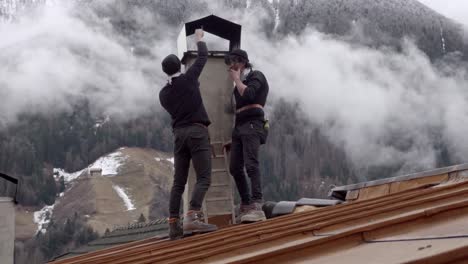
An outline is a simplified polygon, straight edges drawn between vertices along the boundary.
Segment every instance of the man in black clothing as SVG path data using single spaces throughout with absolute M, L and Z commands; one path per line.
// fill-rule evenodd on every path
M 195 32 L 198 50 L 198 56 L 194 63 L 183 75 L 180 71 L 182 62 L 174 55 L 169 55 L 162 62 L 163 71 L 168 75 L 168 82 L 160 92 L 159 96 L 161 104 L 171 116 L 173 131 L 175 137 L 174 152 L 175 171 L 173 185 L 171 191 L 169 209 L 170 239 L 180 239 L 184 233 L 198 233 L 214 231 L 218 228 L 214 225 L 204 223 L 201 211 L 202 203 L 211 181 L 211 152 L 208 128 L 210 121 L 204 106 L 200 91 L 198 79 L 207 61 L 208 55 L 206 44 L 202 40 L 204 31 L 198 28 Z M 187 180 L 191 159 L 197 176 L 196 183 L 189 206 L 189 212 L 185 215 L 182 229 L 180 225 L 180 209 L 181 199 Z
M 259 168 L 259 147 L 266 142 L 268 131 L 268 121 L 265 120 L 264 108 L 269 90 L 268 82 L 262 72 L 253 69 L 249 61 L 247 53 L 243 50 L 238 49 L 231 52 L 227 58 L 226 63 L 230 66 L 229 73 L 231 79 L 235 82 L 234 95 L 236 103 L 236 109 L 235 126 L 232 134 L 230 171 L 234 178 L 241 198 L 240 217 L 240 222 L 253 222 L 262 221 L 266 219 L 262 209 L 263 199 L 261 179 Z M 251 193 L 244 171 L 244 165 L 251 184 Z

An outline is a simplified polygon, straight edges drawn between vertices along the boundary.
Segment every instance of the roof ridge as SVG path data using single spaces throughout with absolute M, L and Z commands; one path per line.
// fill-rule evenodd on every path
M 113 233 L 117 231 L 123 231 L 137 229 L 148 227 L 151 227 L 161 225 L 169 223 L 168 222 L 167 218 L 161 218 L 146 222 L 135 223 L 119 226 L 114 227 L 112 231 L 109 232 L 109 234 Z M 102 237 L 106 237 L 110 235 L 106 235 Z

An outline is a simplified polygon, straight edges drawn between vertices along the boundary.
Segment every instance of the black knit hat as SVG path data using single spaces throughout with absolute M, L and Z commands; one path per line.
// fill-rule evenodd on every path
M 229 55 L 232 56 L 237 56 L 242 58 L 246 60 L 247 63 L 249 60 L 248 55 L 246 51 L 241 49 L 236 49 L 232 51 L 231 51 Z
M 181 63 L 179 59 L 176 55 L 172 54 L 170 55 L 168 55 L 162 62 L 162 70 L 168 75 L 172 75 L 180 71 L 181 67 Z
M 225 56 L 225 64 L 228 65 L 230 65 L 232 61 L 233 62 L 239 61 L 239 59 L 247 64 L 249 63 L 249 60 L 247 52 L 241 49 L 237 49 L 230 52 L 230 53 Z

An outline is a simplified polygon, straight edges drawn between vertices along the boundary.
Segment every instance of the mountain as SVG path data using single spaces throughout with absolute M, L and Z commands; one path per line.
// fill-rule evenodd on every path
M 58 225 L 63 225 L 72 220 L 74 213 L 84 218 L 87 225 L 102 236 L 107 229 L 111 230 L 116 226 L 123 226 L 137 222 L 141 215 L 152 220 L 167 217 L 170 186 L 173 170 L 173 160 L 169 154 L 151 149 L 131 148 L 121 148 L 100 158 L 83 170 L 71 173 L 58 168 L 55 169 L 55 176 L 58 180 L 63 177 L 65 188 L 58 196 L 54 204 L 45 206 L 41 209 L 34 212 L 32 207 L 17 207 L 16 230 L 17 248 L 23 241 L 27 244 L 28 239 L 35 236 L 37 232 L 46 235 L 51 224 Z M 97 175 L 89 172 L 97 168 L 102 169 L 102 173 Z M 65 247 L 54 252 L 54 254 L 64 253 Z M 29 252 L 20 253 L 18 258 L 22 258 Z
M 139 42 L 143 40 L 149 42 L 162 33 L 159 25 L 148 25 L 135 17 L 143 10 L 149 11 L 154 17 L 162 17 L 168 25 L 175 27 L 176 32 L 181 23 L 193 17 L 201 16 L 211 13 L 228 17 L 233 13 L 225 11 L 230 9 L 245 12 L 260 10 L 269 15 L 259 18 L 265 33 L 271 37 L 275 35 L 300 34 L 307 28 L 313 27 L 324 33 L 336 35 L 355 42 L 372 46 L 390 45 L 399 48 L 401 37 L 409 37 L 415 39 L 419 47 L 432 58 L 439 58 L 448 53 L 456 51 L 464 52 L 465 56 L 468 50 L 461 24 L 445 17 L 416 0 L 278 0 L 273 1 L 261 0 L 257 1 L 245 0 L 224 0 L 219 4 L 204 0 L 191 1 L 187 0 L 175 0 L 170 2 L 163 0 L 150 1 L 140 0 L 133 1 L 129 0 L 118 1 L 112 4 L 104 5 L 98 1 L 88 0 L 68 0 L 78 2 L 82 6 L 91 7 L 99 15 L 105 17 L 132 42 Z M 17 14 L 21 14 L 45 4 L 54 4 L 52 0 L 0 0 L 0 16 L 9 20 L 14 19 Z
M 216 5 L 209 1 L 200 0 L 196 1 L 182 0 L 167 1 L 161 0 L 152 1 L 136 0 L 109 1 L 104 4 L 100 1 L 82 0 L 78 2 L 76 13 L 88 8 L 94 11 L 95 15 L 110 23 L 114 30 L 131 45 L 144 43 L 148 46 L 167 32 L 178 32 L 181 23 L 191 18 L 213 13 L 229 16 L 237 10 L 248 15 L 261 10 L 266 16 L 260 18 L 262 32 L 273 40 L 292 34 L 302 34 L 307 28 L 312 27 L 333 37 L 370 46 L 390 45 L 398 48 L 402 36 L 414 37 L 418 44 L 431 58 L 436 59 L 448 53 L 466 49 L 461 33 L 461 26 L 439 14 L 415 0 L 292 0 L 270 1 L 224 0 Z M 122 146 L 152 148 L 170 152 L 172 143 L 169 116 L 153 110 L 149 115 L 125 122 L 114 120 L 103 122 L 107 117 L 97 117 L 90 109 L 89 102 L 78 100 L 77 104 L 71 106 L 71 111 L 66 113 L 54 113 L 48 116 L 28 114 L 21 115 L 16 123 L 0 130 L 0 170 L 20 177 L 23 183 L 18 197 L 23 206 L 53 205 L 57 191 L 52 176 L 54 166 L 70 171 L 81 170 L 97 158 Z M 271 120 L 277 119 L 275 127 L 291 129 L 277 130 L 290 135 L 292 143 L 284 146 L 281 153 L 268 147 L 263 167 L 272 179 L 271 195 L 294 197 L 303 193 L 320 191 L 304 188 L 307 184 L 276 189 L 274 184 L 291 172 L 302 181 L 309 181 L 314 187 L 317 182 L 327 184 L 346 182 L 355 177 L 352 166 L 339 148 L 329 143 L 317 127 L 309 123 L 290 121 L 302 118 L 303 113 L 292 108 L 301 107 L 287 102 L 271 101 L 273 109 L 287 109 L 288 116 L 282 117 L 284 113 L 272 111 Z M 28 11 L 46 4 L 54 4 L 54 1 L 38 0 L 0 0 L 0 16 L 11 21 Z M 168 26 L 162 27 L 155 23 L 147 23 L 138 17 L 144 9 L 149 19 L 161 18 Z M 282 135 L 273 131 L 270 140 L 271 146 L 283 145 Z M 284 153 L 293 153 L 296 158 L 286 163 L 278 161 Z M 305 164 L 303 160 L 313 158 L 318 161 Z M 147 56 L 152 52 L 139 52 L 136 56 Z M 384 169 L 386 175 L 391 174 L 393 170 Z M 451 162 L 448 157 L 440 165 Z M 85 15 L 77 17 L 86 20 Z M 339 167 L 335 164 L 342 159 Z M 322 153 L 316 149 L 327 150 Z M 5 189 L 0 183 L 0 190 Z M 323 160 L 320 155 L 328 157 Z M 309 128 L 303 130 L 301 126 Z M 300 131 L 314 131 L 305 133 Z
M 102 176 L 91 176 L 85 171 L 77 178 L 69 182 L 70 186 L 58 200 L 54 209 L 54 216 L 57 221 L 65 220 L 71 211 L 84 215 L 89 215 L 88 222 L 98 233 L 103 234 L 107 228 L 111 229 L 116 225 L 125 225 L 136 221 L 141 214 L 150 219 L 156 219 L 168 216 L 168 210 L 167 203 L 173 171 L 173 162 L 170 155 L 156 150 L 135 148 L 122 148 L 99 159 L 88 168 L 103 168 Z
M 37 225 L 37 230 L 45 232 L 48 220 L 52 215 L 55 222 L 63 222 L 70 217 L 70 212 L 75 212 L 81 215 L 86 215 L 89 224 L 102 235 L 107 228 L 111 229 L 114 225 L 124 225 L 136 221 L 141 213 L 152 220 L 167 216 L 167 203 L 173 169 L 173 162 L 170 155 L 156 150 L 136 148 L 121 148 L 116 151 L 108 154 L 100 158 L 83 170 L 72 173 L 68 173 L 61 169 L 55 169 L 55 176 L 58 182 L 60 177 L 64 177 L 65 189 L 61 192 L 53 205 L 49 205 L 36 212 L 33 220 Z M 90 175 L 90 171 L 96 168 L 102 169 L 102 173 L 98 176 Z
M 18 235 L 17 254 L 23 251 L 30 255 L 17 256 L 18 261 L 52 256 L 95 236 L 94 232 L 102 233 L 116 225 L 124 225 L 136 220 L 142 213 L 146 218 L 165 217 L 171 172 L 170 153 L 172 146 L 172 137 L 169 115 L 153 110 L 147 115 L 124 121 L 94 113 L 86 100 L 78 100 L 68 112 L 52 113 L 46 116 L 27 112 L 19 116 L 18 121 L 7 127 L 0 127 L 0 170 L 20 178 L 22 183 L 18 198 L 20 202 L 17 214 Z M 452 21 L 414 0 L 254 0 L 226 0 L 220 1 L 192 0 L 113 0 L 104 2 L 97 0 L 76 0 L 79 4 L 76 13 L 90 8 L 96 16 L 110 24 L 119 41 L 135 49 L 135 56 L 151 57 L 157 39 L 178 34 L 182 22 L 211 13 L 237 19 L 239 13 L 248 15 L 261 14 L 259 32 L 272 42 L 290 35 L 300 35 L 312 28 L 324 33 L 329 37 L 371 47 L 389 46 L 398 50 L 401 44 L 401 38 L 407 36 L 413 38 L 421 49 L 434 61 L 452 52 L 461 51 L 467 59 L 467 45 L 463 42 L 462 28 L 456 21 Z M 265 198 L 269 200 L 291 200 L 305 196 L 324 197 L 331 186 L 352 183 L 364 178 L 381 178 L 391 176 L 399 167 L 367 168 L 358 172 L 339 145 L 332 144 L 320 126 L 308 120 L 300 105 L 280 98 L 272 98 L 270 102 L 271 109 L 269 118 L 273 121 L 268 143 L 262 150 L 261 168 L 264 176 Z M 54 4 L 54 1 L 38 0 L 0 0 L 0 16 L 8 23 L 44 4 Z M 117 157 L 126 157 L 114 168 L 117 172 L 94 178 L 87 175 L 87 168 Z M 438 166 L 449 165 L 454 161 L 444 155 L 445 146 L 441 145 Z M 66 230 L 70 231 L 71 222 L 77 231 L 72 236 L 62 237 Z M 158 18 L 160 23 L 145 23 L 142 16 L 150 20 Z M 10 191 L 0 183 L 0 192 Z M 86 22 L 87 15 L 77 15 Z M 63 241 L 67 241 L 58 246 L 55 241 Z M 44 230 L 31 239 L 38 230 Z
M 325 33 L 343 36 L 349 36 L 350 40 L 373 46 L 389 45 L 398 47 L 401 38 L 406 36 L 415 39 L 418 46 L 432 58 L 439 58 L 445 54 L 456 51 L 467 52 L 466 45 L 463 39 L 463 33 L 461 24 L 447 18 L 424 5 L 416 0 L 355 0 L 351 1 L 339 0 L 297 0 L 293 1 L 279 1 L 278 7 L 280 24 L 277 30 L 285 34 L 290 33 L 298 34 L 308 27 L 312 26 Z
M 17 15 L 27 11 L 41 6 L 47 3 L 47 0 L 4 0 L 0 1 L 0 18 L 2 18 L 5 20 L 10 21 L 14 19 Z

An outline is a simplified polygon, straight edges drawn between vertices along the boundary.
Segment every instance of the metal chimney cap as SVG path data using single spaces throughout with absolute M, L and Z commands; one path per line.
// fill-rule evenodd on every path
M 182 62 L 185 61 L 183 57 L 187 49 L 187 36 L 194 34 L 196 29 L 203 28 L 203 30 L 207 32 L 215 35 L 224 39 L 229 40 L 229 51 L 240 48 L 241 44 L 241 32 L 242 26 L 217 16 L 213 15 L 209 15 L 200 19 L 185 23 L 178 37 L 177 43 L 178 49 L 178 55 Z
M 241 30 L 242 26 L 217 16 L 213 15 L 210 15 L 203 18 L 189 22 L 185 23 L 185 31 L 187 36 L 194 34 L 196 29 L 203 28 L 203 30 L 230 41 L 230 51 L 236 48 L 240 48 L 241 38 Z

